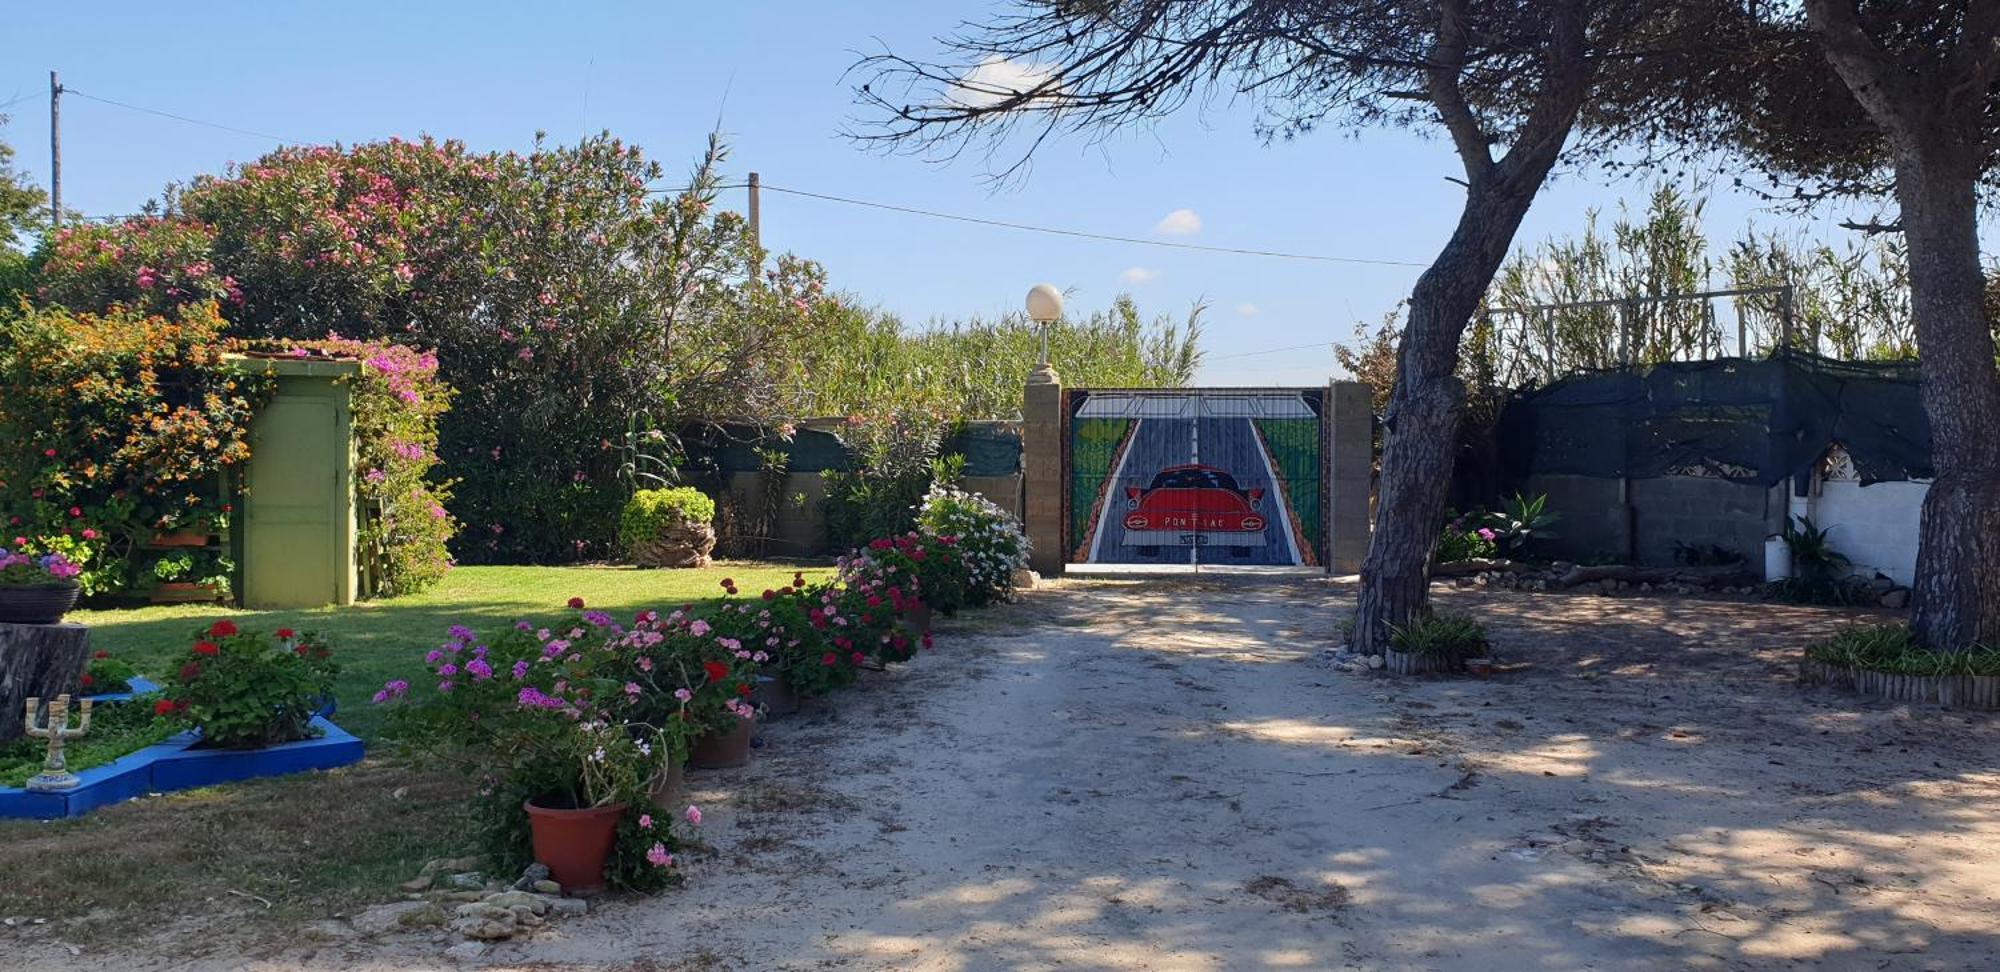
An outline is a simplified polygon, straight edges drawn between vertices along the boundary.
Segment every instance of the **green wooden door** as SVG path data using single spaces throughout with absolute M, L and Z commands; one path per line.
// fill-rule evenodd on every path
M 327 374 L 328 363 L 271 362 L 279 376 L 276 396 L 255 418 L 251 432 L 251 456 L 244 473 L 242 564 L 243 602 L 248 608 L 294 608 L 353 603 L 355 596 L 355 513 L 353 503 L 353 455 L 349 394 L 346 384 Z

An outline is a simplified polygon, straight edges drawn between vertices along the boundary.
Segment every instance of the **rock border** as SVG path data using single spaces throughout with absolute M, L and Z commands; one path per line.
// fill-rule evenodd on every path
M 1947 708 L 1981 711 L 2000 711 L 2000 676 L 1933 676 L 1903 675 L 1825 663 L 1809 658 L 1800 660 L 1799 676 L 1802 684 L 1833 687 L 1891 701 L 1939 704 Z

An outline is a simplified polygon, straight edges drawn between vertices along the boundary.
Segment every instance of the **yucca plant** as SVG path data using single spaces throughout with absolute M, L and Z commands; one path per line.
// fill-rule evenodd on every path
M 1841 606 L 1866 603 L 1872 592 L 1865 582 L 1847 574 L 1852 565 L 1848 558 L 1833 548 L 1830 539 L 1831 527 L 1820 528 L 1808 516 L 1797 516 L 1788 522 L 1780 535 L 1791 553 L 1794 576 L 1770 583 L 1767 590 L 1768 595 L 1787 602 Z

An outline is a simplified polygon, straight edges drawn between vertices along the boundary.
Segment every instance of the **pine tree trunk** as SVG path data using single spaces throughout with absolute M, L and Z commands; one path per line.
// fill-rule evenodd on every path
M 1376 654 L 1387 646 L 1391 629 L 1427 612 L 1430 561 L 1443 522 L 1466 389 L 1456 372 L 1462 337 L 1556 155 L 1552 152 L 1503 178 L 1470 189 L 1455 234 L 1412 290 L 1408 322 L 1401 337 L 1396 384 L 1387 408 L 1375 527 L 1361 573 L 1362 587 L 1350 643 L 1355 650 Z
M 2000 644 L 2000 369 L 1996 369 L 1993 337 L 1983 309 L 1983 280 L 1977 233 L 1977 164 L 1969 159 L 1919 159 L 1914 148 L 1897 154 L 1897 191 L 1908 248 L 1912 308 L 1920 356 L 1922 400 L 1930 423 L 1935 477 L 1922 508 L 1918 562 L 1912 592 L 1912 628 L 1920 641 L 1935 651 L 1959 651 L 1977 643 Z

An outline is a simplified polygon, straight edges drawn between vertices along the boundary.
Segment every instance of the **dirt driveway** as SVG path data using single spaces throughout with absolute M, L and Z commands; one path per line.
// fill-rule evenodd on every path
M 1831 612 L 1716 601 L 1451 591 L 1443 600 L 1489 617 L 1509 667 L 1491 680 L 1412 681 L 1339 673 L 1318 660 L 1352 591 L 1336 582 L 1068 583 L 1029 594 L 1023 603 L 952 624 L 939 652 L 767 731 L 767 746 L 749 769 L 695 778 L 711 850 L 694 861 L 689 888 L 655 899 L 615 904 L 488 952 L 476 965 L 493 968 L 658 970 L 1313 969 L 1995 969 L 2000 953 L 2000 720 L 1800 691 L 1787 674 L 1798 643 L 1832 623 Z M 451 969 L 439 938 L 276 946 L 270 955 L 213 968 Z M 118 967 L 199 967 L 154 956 Z

